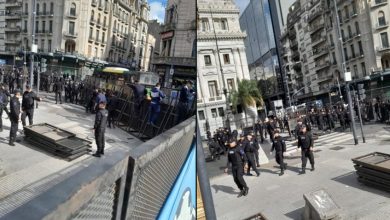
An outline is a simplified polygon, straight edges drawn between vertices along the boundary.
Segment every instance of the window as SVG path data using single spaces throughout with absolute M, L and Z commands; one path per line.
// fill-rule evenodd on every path
M 46 3 L 43 3 L 43 13 L 46 13 Z
M 224 64 L 230 64 L 230 58 L 229 54 L 223 54 Z
M 347 62 L 348 58 L 347 48 L 344 48 L 344 53 L 345 59 Z
M 39 21 L 36 21 L 35 28 L 35 32 L 38 33 L 39 33 L 39 29 L 38 31 L 39 27 Z
M 46 21 L 42 21 L 42 33 L 45 33 Z
M 353 37 L 352 36 L 352 31 L 351 26 L 348 25 L 348 30 L 349 38 Z
M 207 19 L 202 19 L 202 25 L 201 26 L 203 32 L 204 30 L 204 32 L 209 30 L 209 24 Z
M 93 28 L 89 28 L 89 39 L 92 39 L 93 32 Z
M 329 36 L 330 42 L 333 47 L 334 44 L 333 36 L 331 33 Z
M 75 31 L 74 33 L 75 29 L 75 22 L 69 22 L 69 34 L 74 35 Z
M 37 15 L 41 14 L 40 13 L 40 5 L 38 4 L 37 3 L 36 10 Z
M 199 111 L 198 112 L 198 119 L 201 120 L 205 120 L 205 115 L 203 110 Z
M 98 57 L 98 48 L 96 46 L 94 49 L 94 56 L 97 57 Z
M 102 42 L 105 42 L 105 32 L 102 32 Z
M 44 51 L 44 45 L 45 41 L 43 38 L 41 41 L 41 46 L 40 47 L 41 51 Z
M 100 58 L 103 59 L 104 55 L 104 50 L 102 48 L 101 51 Z
M 348 18 L 349 18 L 349 13 L 348 6 L 345 6 L 344 9 L 345 13 L 345 17 Z
M 333 65 L 337 64 L 335 52 L 332 52 L 332 55 Z
M 362 43 L 360 40 L 358 43 L 359 51 L 360 55 L 359 53 L 360 56 L 364 55 L 363 46 L 362 48 Z
M 52 40 L 48 40 L 48 52 L 51 52 L 52 50 Z
M 217 118 L 217 112 L 215 108 L 214 108 L 212 109 L 211 110 L 212 116 L 213 118 Z
M 96 30 L 96 41 L 100 40 L 99 39 L 99 30 Z
M 70 9 L 70 15 L 75 16 L 76 16 L 76 4 L 74 3 L 72 3 Z
M 94 10 L 92 10 L 91 13 L 91 21 L 95 20 L 94 19 Z
M 223 30 L 227 30 L 228 28 L 227 23 L 227 19 L 222 19 L 221 22 L 221 29 Z
M 339 22 L 342 23 L 342 19 L 343 21 L 342 16 L 342 15 L 341 11 L 338 11 Z
M 389 45 L 388 36 L 387 32 L 382 33 L 380 34 L 382 43 L 382 47 L 385 48 L 389 48 Z
M 25 3 L 25 14 L 28 14 L 28 3 Z
M 220 117 L 224 117 L 224 111 L 223 107 L 219 107 L 221 108 L 218 108 L 218 112 Z
M 104 16 L 103 21 L 103 25 L 106 26 L 106 16 Z
M 356 57 L 353 43 L 352 45 L 350 45 L 352 56 L 354 59 Z
M 205 55 L 204 57 L 205 65 L 207 66 L 211 66 L 212 64 L 210 55 Z
M 54 14 L 54 4 L 52 1 L 50 4 L 50 14 Z
M 216 97 L 218 96 L 217 81 L 209 81 L 208 84 L 210 95 L 211 98 Z
M 28 27 L 28 23 L 26 19 L 24 22 L 24 31 L 28 32 L 27 31 Z
M 358 22 L 355 22 L 355 27 L 357 36 L 359 33 L 360 35 L 360 31 L 359 24 Z
M 235 89 L 234 79 L 227 79 L 227 84 L 229 92 L 230 91 L 234 91 Z
M 100 24 L 101 18 L 101 14 L 99 12 L 97 19 L 97 23 Z
M 358 70 L 357 65 L 355 65 L 353 66 L 354 72 L 354 77 L 353 78 L 357 79 L 358 77 Z
M 53 28 L 53 21 L 49 21 L 49 32 L 52 33 L 53 31 L 52 26 Z
M 92 49 L 91 45 L 88 45 L 88 55 L 90 58 L 92 53 Z
M 345 41 L 345 37 L 344 30 L 341 30 L 341 32 L 342 40 Z
M 378 14 L 378 24 L 379 26 L 383 26 L 386 25 L 385 15 L 383 11 L 380 11 Z

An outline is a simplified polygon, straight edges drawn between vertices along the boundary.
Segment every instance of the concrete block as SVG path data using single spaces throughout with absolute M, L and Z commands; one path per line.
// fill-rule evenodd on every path
M 303 220 L 337 220 L 341 219 L 340 214 L 341 210 L 339 206 L 335 203 L 330 194 L 324 189 L 319 189 L 305 194 L 303 195 L 305 202 L 305 206 L 303 216 Z

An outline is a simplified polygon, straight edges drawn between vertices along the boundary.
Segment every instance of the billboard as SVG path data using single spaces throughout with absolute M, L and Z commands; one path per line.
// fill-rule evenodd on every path
M 164 206 L 163 206 L 157 219 L 162 220 L 195 220 L 196 212 L 196 152 L 196 148 L 194 144 L 192 147 L 179 175 L 174 184 L 172 189 L 165 202 Z

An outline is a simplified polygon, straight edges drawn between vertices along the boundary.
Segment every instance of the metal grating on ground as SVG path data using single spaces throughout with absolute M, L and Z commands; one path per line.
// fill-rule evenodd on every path
M 118 185 L 117 182 L 113 182 L 115 183 L 110 186 L 108 186 L 106 190 L 101 193 L 101 194 L 94 198 L 83 208 L 81 210 L 74 218 L 71 219 L 75 220 L 106 220 L 115 219 L 115 211 L 114 213 L 116 202 L 116 198 L 118 189 Z
M 177 177 L 191 146 L 191 143 L 193 139 L 193 129 L 178 140 L 173 144 L 154 160 L 143 168 L 138 175 L 139 177 L 136 188 L 137 190 L 135 194 L 134 201 L 132 201 L 134 209 L 128 218 L 136 220 L 156 219 L 157 216 L 165 200 L 171 189 L 172 185 Z
M 337 151 L 345 148 L 343 147 L 338 146 L 334 147 L 328 149 L 333 150 Z

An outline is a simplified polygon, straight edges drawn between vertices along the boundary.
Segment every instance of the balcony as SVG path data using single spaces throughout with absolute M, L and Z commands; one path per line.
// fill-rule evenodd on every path
M 160 65 L 173 65 L 193 67 L 196 67 L 197 64 L 195 56 L 194 58 L 190 57 L 189 58 L 183 57 L 155 57 L 153 61 L 153 64 Z
M 318 71 L 319 71 L 330 66 L 330 62 L 328 61 L 325 62 L 321 64 L 315 64 L 315 70 Z
M 357 12 L 353 11 L 351 11 L 349 16 L 351 17 L 349 18 L 353 18 L 357 16 L 358 15 Z
M 325 26 L 325 25 L 323 22 L 317 25 L 312 26 L 310 29 L 310 34 L 312 35 L 316 33 L 318 31 L 324 28 Z
M 104 8 L 102 4 L 99 4 L 98 8 L 99 10 L 103 10 Z
M 210 103 L 211 102 L 224 100 L 223 99 L 223 97 L 221 96 L 216 96 L 218 97 L 213 97 L 209 98 Z
M 98 38 L 95 38 L 94 40 L 96 45 L 97 44 L 98 44 L 102 41 Z
M 99 21 L 96 22 L 96 27 L 99 28 L 102 26 L 101 22 Z
M 22 15 L 21 17 L 21 13 L 15 13 L 9 12 L 11 13 L 6 13 L 5 15 L 5 19 L 8 20 L 10 20 L 21 19 Z
M 53 35 L 53 31 L 51 30 L 48 30 L 44 31 L 45 34 L 49 36 L 52 36 Z
M 381 30 L 379 29 L 387 28 L 389 25 L 389 21 L 383 21 L 385 22 L 380 22 L 376 23 L 375 28 L 376 26 L 376 30 Z
M 64 36 L 66 37 L 73 38 L 77 38 L 78 34 L 76 33 L 74 33 L 64 32 Z
M 92 0 L 92 6 L 97 6 L 98 2 L 97 0 Z
M 6 39 L 4 40 L 5 44 L 8 44 L 17 45 L 21 44 L 22 41 L 17 39 Z
M 385 5 L 387 4 L 388 0 L 372 0 L 371 3 L 371 8 L 373 8 Z
M 105 24 L 103 24 L 102 27 L 103 30 L 107 30 L 108 26 Z
M 95 19 L 90 19 L 90 24 L 93 25 L 97 22 L 96 21 Z
M 298 47 L 298 42 L 296 41 L 292 41 L 294 42 L 291 42 L 290 48 L 293 50 L 297 49 Z
M 28 30 L 27 29 L 23 29 L 22 32 L 23 33 L 28 33 Z
M 385 52 L 389 50 L 390 50 L 390 45 L 383 45 L 385 46 L 377 47 L 376 50 L 378 52 Z
M 21 28 L 19 27 L 5 27 L 5 32 L 20 32 L 21 30 Z
M 104 9 L 104 13 L 107 13 L 105 14 L 109 13 L 109 6 L 106 5 Z
M 317 45 L 326 41 L 326 37 L 322 36 L 319 37 L 315 39 L 313 39 L 312 44 L 313 47 Z
M 176 24 L 174 23 L 171 23 L 163 25 L 162 31 L 160 32 L 167 32 L 173 30 L 177 29 L 176 28 Z
M 322 57 L 322 56 L 327 54 L 329 53 L 329 49 L 324 47 L 325 48 L 321 48 L 314 51 L 316 52 L 313 52 L 313 58 L 316 59 Z
M 333 80 L 333 75 L 331 74 L 326 74 L 326 75 L 319 77 L 318 77 L 317 81 L 318 83 L 323 82 L 324 82 L 328 81 Z
M 67 16 L 68 18 L 73 19 L 77 19 L 78 14 L 77 16 L 77 14 L 72 14 L 68 13 Z
M 296 37 L 296 30 L 294 29 L 292 29 L 288 31 L 288 37 L 290 40 L 294 40 Z
M 89 42 L 93 42 L 94 40 L 95 39 L 91 36 L 89 36 L 88 39 Z
M 315 19 L 321 15 L 322 15 L 323 11 L 322 8 L 318 8 L 316 11 L 308 16 L 308 21 L 306 22 L 310 23 Z
M 5 6 L 6 8 L 17 7 L 21 7 L 22 5 L 22 0 L 9 0 L 5 2 Z
M 296 51 L 293 52 L 291 57 L 293 61 L 299 61 L 300 55 L 300 53 Z

